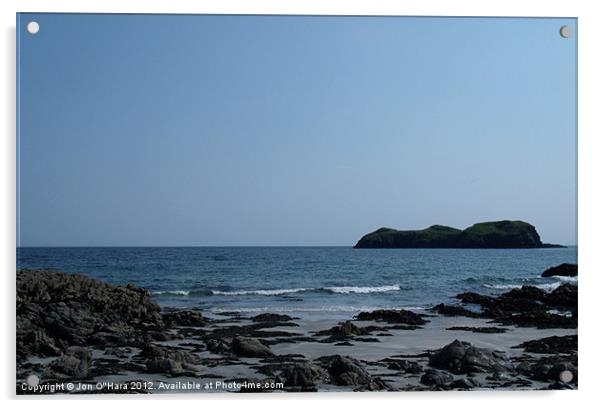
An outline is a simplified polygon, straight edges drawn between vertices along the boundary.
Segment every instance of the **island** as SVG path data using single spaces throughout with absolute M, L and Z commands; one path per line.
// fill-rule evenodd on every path
M 522 248 L 553 248 L 564 247 L 560 245 L 543 243 L 534 226 L 524 221 L 515 221 L 503 220 L 477 223 L 463 230 L 441 225 L 436 225 L 420 230 L 398 230 L 390 228 L 381 228 L 362 237 L 353 248 L 497 248 L 501 249 Z

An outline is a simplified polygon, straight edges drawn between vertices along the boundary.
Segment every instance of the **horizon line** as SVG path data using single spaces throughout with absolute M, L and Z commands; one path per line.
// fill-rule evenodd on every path
M 250 244 L 236 245 L 229 244 L 231 245 L 17 245 L 15 249 L 24 248 L 321 248 L 354 248 L 354 245 L 266 245 L 254 245 Z M 551 249 L 549 248 L 539 248 L 534 248 L 375 248 L 378 249 Z M 577 243 L 573 244 L 558 244 L 567 247 L 578 247 Z

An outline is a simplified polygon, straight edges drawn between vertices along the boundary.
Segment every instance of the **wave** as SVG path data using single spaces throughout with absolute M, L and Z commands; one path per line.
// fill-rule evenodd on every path
M 352 286 L 348 287 L 329 287 L 323 289 L 335 293 L 347 294 L 350 293 L 374 293 L 394 291 L 400 291 L 401 287 L 398 285 L 386 285 L 388 286 L 370 287 L 356 287 Z
M 284 289 L 262 290 L 252 290 L 230 291 L 211 291 L 214 295 L 231 296 L 259 295 L 264 296 L 275 296 L 288 294 L 309 291 L 316 290 L 311 288 L 294 288 L 292 289 Z
M 578 278 L 577 276 L 573 277 L 565 276 L 553 276 L 550 278 L 553 278 L 559 280 L 563 282 L 573 283 L 577 283 L 578 282 Z
M 554 282 L 556 283 L 536 284 L 532 285 L 526 284 L 524 285 L 520 284 L 502 284 L 498 285 L 488 284 L 483 284 L 483 286 L 487 288 L 494 289 L 505 290 L 518 289 L 524 286 L 533 286 L 546 291 L 552 291 L 562 285 L 562 282 Z
M 401 291 L 400 285 L 384 285 L 386 286 L 368 287 L 348 286 L 316 288 L 301 288 L 279 289 L 242 290 L 234 291 L 204 290 L 179 290 L 157 291 L 151 293 L 156 296 L 209 296 L 213 295 L 226 296 L 277 296 L 303 292 L 327 292 L 335 294 L 363 294 L 396 291 Z
M 368 312 L 380 309 L 391 309 L 391 306 L 375 307 L 362 306 L 358 307 L 354 306 L 324 306 L 322 307 L 265 307 L 233 308 L 211 308 L 209 312 L 216 313 L 266 313 L 264 312 L 281 313 L 308 312 Z M 418 311 L 425 310 L 425 307 L 415 306 L 402 306 L 393 308 L 395 309 L 414 310 Z
M 210 296 L 213 294 L 211 290 L 167 290 L 165 291 L 155 291 L 151 292 L 152 295 L 157 296 L 189 296 L 193 297 L 206 296 Z

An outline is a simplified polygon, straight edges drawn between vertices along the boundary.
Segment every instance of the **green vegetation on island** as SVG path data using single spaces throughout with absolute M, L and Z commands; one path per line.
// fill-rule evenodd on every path
M 355 246 L 355 248 L 534 248 L 563 247 L 559 245 L 542 243 L 539 235 L 533 225 L 522 221 L 505 221 L 498 221 L 478 223 L 463 230 L 441 225 L 435 225 L 422 230 L 410 230 L 404 231 L 387 228 L 381 228 L 362 237 Z

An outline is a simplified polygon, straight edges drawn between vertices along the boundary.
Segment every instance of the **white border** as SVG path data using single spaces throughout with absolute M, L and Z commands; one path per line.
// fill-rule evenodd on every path
M 0 2 L 2 27 L 2 74 L 1 123 L 3 127 L 0 188 L 3 193 L 1 217 L 2 227 L 0 251 L 4 295 L 1 303 L 4 312 L 0 347 L 4 353 L 0 370 L 0 385 L 3 395 L 14 403 L 14 309 L 15 301 L 14 280 L 15 258 L 15 12 L 90 12 L 276 14 L 401 15 L 579 17 L 579 235 L 580 291 L 579 392 L 484 392 L 356 394 L 336 393 L 325 395 L 304 394 L 227 396 L 222 394 L 213 396 L 163 395 L 150 398 L 143 396 L 105 396 L 65 400 L 59 397 L 40 399 L 20 399 L 24 405 L 53 404 L 89 404 L 97 406 L 109 404 L 139 404 L 163 406 L 171 399 L 182 401 L 193 398 L 192 404 L 238 404 L 252 407 L 277 406 L 305 406 L 309 404 L 343 404 L 355 407 L 369 404 L 437 406 L 471 406 L 506 407 L 511 404 L 524 403 L 563 407 L 585 403 L 589 400 L 596 400 L 600 369 L 600 321 L 597 301 L 600 297 L 602 265 L 597 255 L 600 239 L 595 232 L 602 231 L 601 215 L 602 203 L 598 175 L 602 175 L 600 153 L 602 91 L 601 82 L 602 13 L 595 8 L 596 1 L 546 1 L 508 0 L 504 1 L 448 0 L 399 1 L 395 0 L 360 1 L 356 0 L 279 0 L 260 1 L 254 0 L 195 0 L 120 0 L 52 1 L 4 0 Z

